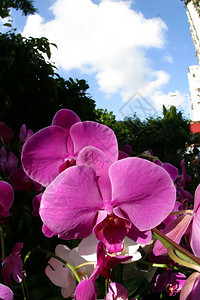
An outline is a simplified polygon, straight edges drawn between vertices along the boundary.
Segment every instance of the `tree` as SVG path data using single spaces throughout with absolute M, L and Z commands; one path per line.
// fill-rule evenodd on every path
M 97 117 L 97 121 L 105 124 L 113 129 L 118 139 L 119 147 L 128 144 L 132 146 L 134 156 L 139 155 L 145 151 L 151 149 L 156 157 L 157 156 L 162 161 L 171 163 L 179 167 L 180 161 L 183 157 L 185 150 L 186 143 L 190 144 L 190 141 L 193 135 L 190 131 L 190 125 L 189 121 L 183 117 L 182 112 L 177 110 L 176 107 L 172 106 L 168 109 L 163 105 L 163 117 L 159 117 L 155 118 L 151 117 L 142 121 L 135 115 L 132 117 L 127 117 L 122 121 L 118 121 L 117 122 L 111 111 L 110 113 L 105 110 L 98 110 Z
M 89 87 L 85 80 L 78 80 L 74 81 L 72 78 L 65 80 L 57 74 L 55 66 L 44 59 L 44 54 L 50 59 L 51 55 L 50 48 L 51 45 L 46 38 L 25 38 L 18 34 L 11 32 L 4 34 L 0 33 L 0 102 L 1 106 L 0 115 L 0 120 L 4 122 L 16 130 L 18 130 L 22 123 L 26 123 L 28 127 L 35 131 L 41 129 L 42 127 L 50 125 L 53 115 L 61 108 L 68 108 L 74 110 L 83 120 L 88 119 L 94 119 L 94 115 L 95 103 L 86 92 Z
M 21 10 L 23 15 L 34 14 L 37 10 L 34 6 L 32 0 L 0 0 L 0 17 L 3 18 L 8 17 L 10 14 L 10 9 L 13 8 L 17 10 Z

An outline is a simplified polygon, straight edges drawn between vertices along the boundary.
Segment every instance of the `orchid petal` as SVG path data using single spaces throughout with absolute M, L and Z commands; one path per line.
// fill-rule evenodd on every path
M 103 204 L 99 194 L 96 179 L 96 175 L 94 170 L 86 166 L 75 166 L 67 169 L 60 174 L 47 188 L 43 194 L 40 206 L 40 215 L 43 222 L 50 230 L 66 239 L 71 239 L 84 238 L 90 235 L 92 231 L 94 218 L 99 208 L 102 208 Z
M 70 297 L 74 293 L 76 286 L 76 280 L 72 272 L 67 266 L 57 259 L 55 258 L 51 258 L 48 263 L 50 265 L 46 267 L 45 272 L 46 274 L 52 282 L 56 285 L 61 287 L 61 293 L 64 298 Z M 84 263 L 86 262 L 78 253 L 76 249 L 74 249 L 70 250 L 67 246 L 60 244 L 56 246 L 55 252 L 56 256 L 60 257 L 61 258 L 73 266 L 79 265 Z M 93 270 L 93 266 L 86 266 L 79 269 L 79 273 L 83 274 L 89 276 L 92 274 Z
M 66 131 L 62 128 L 57 126 L 49 126 L 39 131 L 28 139 L 24 145 L 22 151 L 22 163 L 24 170 L 29 177 L 39 183 L 46 187 L 46 186 L 52 182 L 55 177 L 59 174 L 59 165 L 64 162 L 64 161 L 67 156 L 67 152 L 66 145 L 67 135 Z
M 200 234 L 199 236 L 200 230 L 200 210 L 199 208 L 196 212 L 193 220 L 191 233 L 190 238 L 190 245 L 193 251 L 196 256 L 200 257 Z
M 106 300 L 120 299 L 121 300 L 128 300 L 128 293 L 126 289 L 119 283 L 112 282 L 109 287 L 109 293 L 106 294 Z
M 128 237 L 137 243 L 140 244 L 146 245 L 150 244 L 152 236 L 151 231 L 152 230 L 142 231 L 138 230 L 135 226 L 132 226 L 132 227 L 129 231 L 127 235 Z
M 148 230 L 156 226 L 162 222 L 172 210 L 174 206 L 176 198 L 176 191 L 172 180 L 168 173 L 161 167 L 147 160 L 134 157 L 130 157 L 118 161 L 111 165 L 109 171 L 112 188 L 112 201 L 111 203 L 113 207 L 119 206 L 124 211 L 135 226 L 142 231 Z
M 14 269 L 13 270 L 12 275 L 14 280 L 19 283 L 21 282 L 23 277 L 22 262 L 19 256 L 20 255 L 15 254 L 13 258 Z
M 170 175 L 173 181 L 175 181 L 178 176 L 178 169 L 174 166 L 168 163 L 163 163 L 162 166 Z
M 97 290 L 95 286 L 95 285 L 92 280 L 88 279 L 83 279 L 78 285 L 75 292 L 74 296 L 74 300 L 96 300 L 97 298 Z
M 77 160 L 76 164 L 79 165 L 85 165 L 93 168 L 95 171 L 98 178 L 98 184 L 102 199 L 107 199 L 105 200 L 111 199 L 111 185 L 110 180 L 108 174 L 108 170 L 110 166 L 112 163 L 111 161 L 105 153 L 99 149 L 91 146 L 88 146 L 81 150 L 77 158 Z
M 135 261 L 140 260 L 142 257 L 141 253 L 138 251 L 136 250 L 138 250 L 140 246 L 139 244 L 135 242 L 131 239 L 126 236 L 124 239 L 124 247 L 120 255 L 125 255 L 132 256 L 132 258 L 128 261 L 122 263 L 125 264 L 131 263 Z
M 68 289 L 68 293 L 67 297 L 70 297 L 73 293 L 75 289 L 76 285 L 76 281 L 70 269 L 65 265 L 61 262 L 55 258 L 51 258 L 48 263 L 50 265 L 46 267 L 45 272 L 45 273 L 53 283 L 57 286 L 63 287 Z M 55 252 L 57 256 L 63 259 L 69 263 L 73 265 L 73 263 L 70 257 L 70 250 L 67 246 L 63 245 L 57 245 Z
M 131 156 L 126 153 L 120 150 L 119 151 L 118 160 L 123 159 L 129 157 Z
M 54 232 L 49 229 L 48 227 L 43 224 L 42 229 L 43 234 L 47 237 L 50 238 L 54 236 Z
M 106 126 L 95 122 L 90 121 L 86 121 L 84 122 L 80 122 L 73 125 L 70 130 L 70 134 L 74 143 L 74 153 L 77 154 L 85 147 L 88 146 L 92 146 L 97 148 L 103 151 L 109 158 L 112 162 L 116 161 L 118 158 L 118 145 L 116 137 L 113 131 L 113 130 Z
M 195 300 L 199 300 L 200 290 L 200 283 L 199 279 L 200 274 L 197 272 L 195 272 L 191 274 L 186 281 L 180 293 L 180 300 L 188 300 L 190 299 Z
M 68 109 L 60 109 L 55 115 L 52 121 L 52 125 L 56 125 L 61 127 L 65 129 L 69 129 L 66 131 L 69 132 L 69 130 L 72 126 L 73 125 L 78 122 L 82 122 L 81 121 L 77 114 L 72 111 Z
M 193 215 L 189 214 L 185 214 L 187 215 L 183 215 L 177 218 L 168 224 L 162 232 L 168 237 L 178 244 L 180 243 L 182 237 L 186 231 L 190 223 L 193 218 Z M 167 248 L 158 240 L 157 240 L 154 246 L 153 251 L 154 255 L 161 255 L 167 253 Z
M 97 245 L 99 241 L 95 236 L 92 232 L 92 234 L 86 238 L 82 240 L 78 246 L 78 252 L 85 260 L 90 261 L 97 261 L 97 256 L 96 252 L 97 248 Z
M 8 287 L 2 284 L 0 284 L 0 299 L 5 300 L 12 300 L 14 299 L 14 295 L 11 289 Z
M 194 200 L 195 198 L 194 203 L 194 209 L 193 207 L 194 213 L 198 210 L 198 209 L 200 206 L 200 184 L 199 184 L 196 189 L 195 191 L 195 195 Z
M 13 203 L 14 199 L 14 193 L 13 189 L 10 184 L 4 181 L 0 181 L 0 205 L 1 209 L 0 214 L 1 215 L 6 211 L 8 211 L 11 207 Z

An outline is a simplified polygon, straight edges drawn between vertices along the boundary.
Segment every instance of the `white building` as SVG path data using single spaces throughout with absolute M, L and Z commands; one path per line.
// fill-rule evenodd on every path
M 189 67 L 188 77 L 189 87 L 191 96 L 190 100 L 191 102 L 191 121 L 197 122 L 195 121 L 200 121 L 200 65 L 194 65 Z
M 191 121 L 194 122 L 200 121 L 200 65 L 199 65 L 194 65 L 189 67 L 188 78 L 190 92 L 191 98 L 190 97 L 191 111 Z M 193 41 L 197 57 L 199 64 L 200 64 L 200 17 L 194 5 L 193 0 L 187 4 L 187 14 L 190 27 L 191 34 Z
M 190 30 L 194 45 L 196 53 L 197 58 L 199 63 L 200 63 L 200 18 L 199 14 L 196 9 L 193 3 L 193 1 L 192 1 L 187 4 L 187 14 L 190 27 Z

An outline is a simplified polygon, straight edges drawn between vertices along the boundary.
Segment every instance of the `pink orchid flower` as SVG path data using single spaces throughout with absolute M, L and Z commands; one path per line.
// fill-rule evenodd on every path
M 173 270 L 171 269 L 166 269 L 163 273 L 158 275 L 156 278 L 156 283 L 154 283 L 153 290 L 154 293 L 161 293 L 164 291 L 170 296 L 174 296 L 181 291 L 187 279 L 185 275 L 179 272 L 173 272 Z
M 93 147 L 87 147 L 87 149 L 83 149 L 77 160 L 79 165 L 69 168 L 61 173 L 47 188 L 43 194 L 40 206 L 40 216 L 44 224 L 62 239 L 71 239 L 84 238 L 90 235 L 93 231 L 97 238 L 104 243 L 110 253 L 116 253 L 122 251 L 124 237 L 127 236 L 136 242 L 141 244 L 150 243 L 151 239 L 151 232 L 150 230 L 162 222 L 172 210 L 175 204 L 176 192 L 173 182 L 169 175 L 164 169 L 149 161 L 142 159 L 133 157 L 127 158 L 117 161 L 112 164 L 106 155 L 100 150 Z M 92 167 L 81 164 L 88 159 Z
M 194 272 L 188 277 L 180 293 L 180 300 L 199 300 L 200 298 L 200 273 L 196 272 Z
M 4 181 L 0 181 L 0 222 L 3 222 L 5 218 L 9 216 L 10 215 L 9 210 L 11 207 L 13 203 L 14 199 L 14 192 L 12 187 L 11 186 L 11 185 Z
M 57 286 L 61 287 L 61 293 L 64 298 L 67 298 L 72 296 L 76 288 L 76 280 L 71 270 L 61 262 L 55 258 L 51 258 L 48 263 L 49 265 L 45 268 L 45 273 L 53 283 Z M 86 262 L 86 260 L 81 257 L 78 253 L 76 248 L 75 248 L 71 250 L 66 246 L 60 244 L 56 246 L 55 253 L 56 255 L 72 265 L 75 266 L 82 264 Z M 86 277 L 91 275 L 94 269 L 94 266 L 90 265 L 89 265 L 81 267 L 78 271 L 78 273 L 81 278 L 82 279 Z
M 0 284 L 0 299 L 3 300 L 12 300 L 14 299 L 14 295 L 11 289 L 8 287 L 2 284 Z
M 109 287 L 109 290 L 107 294 L 106 295 L 106 300 L 111 300 L 115 299 L 118 300 L 116 299 L 123 300 L 128 300 L 128 293 L 127 291 L 120 283 L 112 282 Z
M 90 121 L 81 122 L 78 116 L 70 110 L 66 109 L 59 110 L 54 117 L 51 126 L 42 129 L 29 138 L 24 145 L 22 151 L 22 164 L 25 171 L 28 176 L 45 187 L 49 185 L 59 174 L 61 172 L 67 168 L 76 164 L 76 160 L 79 152 L 86 146 L 91 145 L 100 149 L 107 154 L 111 161 L 116 161 L 118 157 L 118 146 L 116 137 L 113 131 L 105 125 Z
M 23 246 L 23 243 L 17 243 L 14 247 L 11 254 L 7 257 L 4 259 L 1 272 L 3 278 L 6 283 L 10 286 L 12 285 L 11 278 L 12 276 L 14 280 L 19 283 L 21 282 L 23 277 L 22 266 L 22 262 L 20 257 L 19 254 Z

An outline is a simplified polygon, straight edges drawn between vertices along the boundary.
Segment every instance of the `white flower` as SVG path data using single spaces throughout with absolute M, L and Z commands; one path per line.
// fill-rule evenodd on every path
M 96 235 L 92 234 L 90 236 L 82 240 L 80 244 L 78 246 L 78 253 L 86 260 L 91 262 L 95 262 L 97 261 L 96 250 L 97 245 L 99 241 L 95 236 Z M 140 245 L 135 242 L 127 237 L 125 237 L 124 242 L 124 247 L 122 251 L 116 254 L 118 255 L 127 256 L 131 256 L 133 257 L 129 260 L 125 262 L 122 263 L 124 264 L 131 263 L 138 260 L 142 257 L 141 253 L 137 250 L 139 249 Z
M 45 272 L 46 274 L 52 282 L 54 284 L 57 286 L 61 287 L 61 293 L 64 298 L 67 298 L 71 296 L 74 292 L 76 288 L 76 280 L 73 273 L 72 272 L 68 267 L 61 262 L 55 258 L 51 258 L 48 263 L 49 265 L 46 267 Z M 63 259 L 67 262 L 74 266 L 76 266 L 86 262 L 86 260 L 79 255 L 77 251 L 77 248 L 70 250 L 67 246 L 60 244 L 56 246 L 55 253 L 57 256 Z M 77 270 L 77 272 L 81 278 L 85 278 L 90 276 L 94 270 L 94 266 L 90 265 L 88 266 L 84 266 Z

